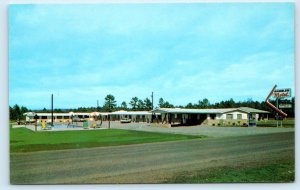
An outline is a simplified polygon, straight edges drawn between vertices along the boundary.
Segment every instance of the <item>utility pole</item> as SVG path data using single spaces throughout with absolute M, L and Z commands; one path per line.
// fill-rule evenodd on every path
M 99 111 L 99 100 L 97 100 L 97 111 Z
M 108 106 L 109 106 L 109 107 L 108 119 L 109 119 L 108 127 L 110 130 L 110 128 L 111 122 L 110 124 L 111 117 L 110 112 L 111 114 L 111 107 L 110 102 Z
M 154 107 L 153 98 L 153 91 L 151 95 L 152 103 L 152 110 L 153 112 Z M 153 123 L 154 115 L 154 113 L 152 112 L 151 123 Z
M 110 130 L 110 118 L 111 120 L 110 116 L 112 115 L 108 114 L 108 121 L 109 119 L 108 127 Z
M 152 100 L 152 109 L 153 111 L 154 107 L 153 104 L 154 106 L 153 101 L 153 91 L 151 96 Z
M 53 127 L 53 94 L 51 94 L 51 124 Z

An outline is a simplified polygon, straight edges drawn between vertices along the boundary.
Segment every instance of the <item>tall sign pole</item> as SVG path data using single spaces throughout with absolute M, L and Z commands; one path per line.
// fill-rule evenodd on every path
M 51 94 L 51 124 L 53 127 L 53 94 Z
M 151 95 L 152 103 L 152 110 L 153 112 L 154 107 L 153 96 L 153 91 Z M 154 113 L 152 112 L 151 123 L 153 123 L 154 115 Z
M 278 126 L 279 115 L 284 118 L 287 117 L 287 114 L 281 110 L 279 108 L 279 99 L 282 98 L 291 96 L 291 89 L 280 89 L 276 90 L 277 85 L 275 85 L 269 94 L 266 99 L 266 104 L 275 111 L 276 111 L 277 128 Z M 269 100 L 271 96 L 274 96 L 276 99 L 276 106 L 269 102 Z M 281 128 L 282 126 L 282 119 L 281 121 Z
M 110 118 L 111 120 L 110 116 L 111 116 L 109 112 L 108 117 L 109 122 L 108 125 L 109 130 L 110 128 Z
M 111 120 L 111 113 L 110 115 L 111 111 L 111 106 L 109 101 L 109 106 L 108 104 L 109 108 L 108 119 L 109 120 L 108 127 L 110 130 Z
M 153 91 L 151 96 L 152 100 L 152 111 L 154 109 L 153 96 Z
M 277 86 L 278 85 L 275 85 L 269 94 L 266 99 L 266 104 L 271 108 L 282 116 L 285 117 L 287 117 L 287 114 L 281 110 L 279 109 L 271 103 L 269 101 L 270 98 L 273 94 Z

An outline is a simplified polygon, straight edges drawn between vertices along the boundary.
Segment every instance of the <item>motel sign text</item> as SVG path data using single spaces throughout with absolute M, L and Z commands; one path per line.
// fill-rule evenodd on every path
M 273 97 L 278 98 L 292 97 L 291 96 L 291 89 L 289 88 L 285 88 L 287 89 L 278 89 L 274 90 L 273 95 Z

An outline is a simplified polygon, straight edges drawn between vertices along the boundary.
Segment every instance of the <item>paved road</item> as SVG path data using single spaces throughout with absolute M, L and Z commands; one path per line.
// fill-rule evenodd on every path
M 186 173 L 187 175 L 195 171 L 200 171 L 209 168 L 224 166 L 231 166 L 260 165 L 285 159 L 294 158 L 294 132 L 288 132 L 284 133 L 279 133 L 250 136 L 200 139 L 132 145 L 117 146 L 113 147 L 92 148 L 56 151 L 50 151 L 27 153 L 15 153 L 11 154 L 11 184 L 53 184 L 57 183 L 61 184 L 68 183 L 159 183 L 175 175 Z

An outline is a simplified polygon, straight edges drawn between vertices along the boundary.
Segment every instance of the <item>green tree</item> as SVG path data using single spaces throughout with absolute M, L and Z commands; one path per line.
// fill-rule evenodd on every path
M 158 106 L 161 108 L 164 106 L 164 102 L 165 103 L 163 98 L 161 98 L 160 97 Z
M 168 102 L 169 101 L 164 101 L 164 99 L 162 98 L 159 99 L 159 104 L 158 104 L 160 108 L 174 108 L 174 105 Z
M 17 105 L 14 105 L 13 110 L 13 115 L 14 113 L 13 118 L 16 120 L 20 120 L 22 115 L 21 110 L 19 106 L 20 105 L 15 104 Z
M 127 110 L 127 104 L 124 100 L 121 104 L 120 108 L 126 110 Z
M 145 109 L 145 105 L 143 101 L 139 99 L 137 103 L 137 106 L 138 110 L 144 110 Z
M 105 101 L 103 106 L 104 110 L 109 112 L 113 111 L 116 107 L 117 104 L 116 103 L 115 97 L 113 95 L 109 94 L 105 97 Z
M 206 98 L 205 97 L 202 101 L 204 109 L 205 108 L 209 108 L 210 107 L 210 103 L 208 99 Z
M 229 100 L 225 101 L 225 108 L 231 108 L 235 107 L 236 104 L 234 100 L 232 98 Z
M 22 115 L 27 112 L 30 111 L 26 108 L 27 107 L 21 106 L 20 110 Z
M 23 114 L 29 111 L 26 107 L 22 106 L 21 107 L 17 104 L 16 104 L 12 107 L 9 106 L 10 118 L 12 120 L 20 120 L 25 119 L 25 116 Z
M 170 103 L 167 101 L 166 101 L 163 106 L 165 108 L 174 108 L 174 105 Z
M 10 120 L 13 120 L 14 118 L 14 113 L 12 112 L 14 112 L 12 107 L 10 106 L 9 105 L 9 110 Z
M 136 110 L 138 107 L 138 103 L 139 99 L 137 97 L 133 97 L 129 103 L 131 106 L 132 110 Z
M 152 103 L 149 98 L 146 98 L 144 101 L 145 110 L 151 110 L 152 108 Z
M 186 107 L 187 108 L 194 108 L 193 104 L 191 102 L 187 104 Z

